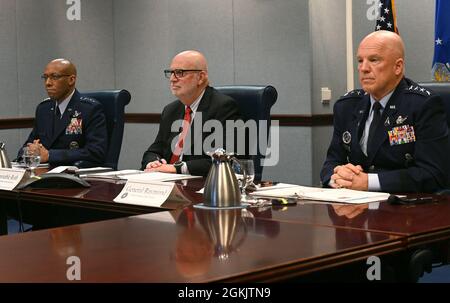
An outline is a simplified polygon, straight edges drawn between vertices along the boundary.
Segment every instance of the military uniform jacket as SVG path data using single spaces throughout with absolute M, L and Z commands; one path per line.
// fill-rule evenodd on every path
M 390 192 L 433 192 L 446 186 L 447 180 L 449 148 L 448 129 L 444 107 L 440 97 L 408 79 L 404 78 L 396 88 L 383 111 L 380 122 L 377 126 L 372 143 L 368 148 L 368 157 L 362 152 L 360 142 L 370 109 L 370 96 L 362 90 L 355 90 L 348 93 L 336 102 L 334 109 L 334 128 L 332 140 L 327 153 L 327 157 L 321 172 L 321 180 L 324 185 L 329 183 L 334 167 L 350 163 L 356 165 L 361 165 L 365 173 L 378 173 L 381 191 Z
M 107 148 L 107 131 L 105 117 L 101 103 L 91 98 L 81 96 L 76 89 L 66 108 L 60 121 L 57 122 L 57 127 L 54 127 L 55 119 L 55 101 L 47 99 L 40 103 L 36 108 L 34 127 L 25 144 L 32 142 L 38 138 L 45 148 L 49 150 L 49 162 L 52 166 L 57 165 L 72 165 L 76 162 L 81 160 L 94 162 L 100 165 L 103 163 Z
M 208 86 L 198 106 L 188 134 L 185 141 L 182 160 L 186 163 L 189 173 L 193 175 L 207 176 L 211 165 L 211 157 L 204 152 L 203 147 L 205 139 L 212 135 L 212 131 L 204 130 L 204 125 L 207 121 L 212 120 L 218 121 L 225 128 L 226 120 L 231 120 L 235 121 L 241 118 L 238 106 L 235 100 L 228 96 L 221 94 L 215 89 Z M 175 121 L 180 121 L 180 126 L 184 116 L 185 106 L 180 100 L 176 100 L 167 105 L 164 109 L 161 115 L 161 120 L 158 133 L 154 142 L 144 154 L 141 164 L 141 169 L 144 170 L 147 164 L 160 158 L 164 158 L 168 163 L 172 155 L 172 145 L 177 142 L 177 136 L 180 134 L 179 127 L 173 127 Z M 223 140 L 223 144 L 217 144 L 216 148 L 222 147 L 226 148 L 226 138 L 225 134 L 221 134 Z M 189 154 L 185 152 L 189 149 Z

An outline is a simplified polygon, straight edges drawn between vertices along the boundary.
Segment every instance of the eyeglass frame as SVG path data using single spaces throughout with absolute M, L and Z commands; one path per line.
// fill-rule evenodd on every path
M 44 79 L 42 80 L 47 81 L 49 79 L 53 81 L 55 81 L 59 80 L 64 77 L 69 77 L 73 75 L 65 74 L 55 74 L 47 75 L 43 74 L 42 76 L 41 74 L 41 79 Z
M 163 71 L 166 78 L 169 79 L 170 79 L 171 75 L 173 74 L 176 79 L 177 77 L 177 79 L 185 77 L 185 74 L 183 73 L 190 72 L 202 72 L 205 70 L 191 69 L 176 69 L 172 70 L 170 69 L 166 69 Z M 178 77 L 176 73 L 181 73 L 180 77 L 179 75 Z

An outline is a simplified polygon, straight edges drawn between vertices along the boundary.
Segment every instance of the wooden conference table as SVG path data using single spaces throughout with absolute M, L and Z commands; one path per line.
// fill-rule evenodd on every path
M 81 282 L 238 282 L 295 280 L 306 281 L 340 275 L 349 268 L 356 272 L 358 279 L 364 280 L 369 266 L 365 263 L 369 256 L 379 256 L 383 263 L 382 270 L 405 270 L 415 258 L 425 258 L 433 247 L 432 253 L 445 259 L 450 237 L 450 199 L 444 196 L 434 196 L 435 200 L 429 204 L 398 206 L 381 202 L 375 210 L 364 206 L 348 206 L 314 203 L 306 201 L 290 207 L 255 207 L 244 209 L 208 210 L 192 206 L 202 201 L 202 196 L 194 192 L 202 187 L 203 180 L 190 180 L 185 185 L 177 184 L 192 201 L 191 205 L 178 205 L 169 201 L 159 208 L 120 204 L 112 201 L 122 189 L 124 183 L 92 181 L 89 189 L 57 189 L 10 191 L 0 191 L 0 197 L 3 220 L 7 209 L 21 209 L 22 217 L 33 219 L 34 210 L 45 217 L 47 210 L 51 216 L 69 216 L 53 221 L 62 225 L 72 225 L 0 237 L 0 282 L 68 282 L 66 274 L 69 267 L 66 262 L 70 256 L 77 256 L 81 263 Z

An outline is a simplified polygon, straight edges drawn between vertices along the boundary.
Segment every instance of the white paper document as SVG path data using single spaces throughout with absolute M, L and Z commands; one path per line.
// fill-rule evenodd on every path
M 78 170 L 78 167 L 74 166 L 57 166 L 46 173 L 62 173 L 66 171 L 66 170 L 70 170 L 74 171 Z
M 0 189 L 5 190 L 11 190 L 13 189 L 21 182 L 26 171 L 25 169 L 7 168 L 0 168 Z
M 104 179 L 125 180 L 127 175 L 134 175 L 139 174 L 144 172 L 139 170 L 128 169 L 128 170 L 111 171 L 107 172 L 98 173 L 86 175 L 82 175 L 81 177 L 95 178 Z
M 347 203 L 354 204 L 359 204 L 380 201 L 387 200 L 390 194 L 387 193 L 377 192 L 359 191 L 341 188 L 343 189 L 321 188 L 295 185 L 297 186 L 289 186 L 281 186 L 277 188 L 276 186 L 263 188 L 250 194 L 254 196 L 271 197 L 281 197 L 288 198 L 292 197 L 304 200 L 309 200 L 329 202 Z
M 129 180 L 145 182 L 160 181 L 169 181 L 184 180 L 188 179 L 201 178 L 201 176 L 197 176 L 182 174 L 171 173 L 153 172 L 143 172 L 139 174 L 126 175 L 122 178 Z
M 130 180 L 143 182 L 164 181 L 170 181 L 183 180 L 197 178 L 201 178 L 201 176 L 195 176 L 182 174 L 178 174 L 157 172 L 146 172 L 138 170 L 121 170 L 117 171 L 114 171 L 102 173 L 90 174 L 85 177 L 92 178 L 108 179 L 123 180 Z

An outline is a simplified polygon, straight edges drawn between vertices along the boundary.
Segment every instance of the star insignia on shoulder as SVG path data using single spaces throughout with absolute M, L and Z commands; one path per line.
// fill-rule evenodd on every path
M 41 104 L 44 103 L 51 101 L 51 98 L 46 98 L 44 99 L 40 102 Z
M 364 90 L 360 89 L 356 89 L 351 91 L 350 91 L 343 95 L 343 98 L 352 97 L 361 97 L 367 94 Z
M 406 91 L 414 93 L 418 93 L 425 96 L 430 96 L 431 94 L 432 93 L 425 88 L 417 85 L 410 85 L 407 89 L 406 87 Z
M 82 96 L 81 98 L 80 96 L 80 101 L 81 101 L 92 104 L 97 104 L 98 102 L 97 100 L 89 97 Z

